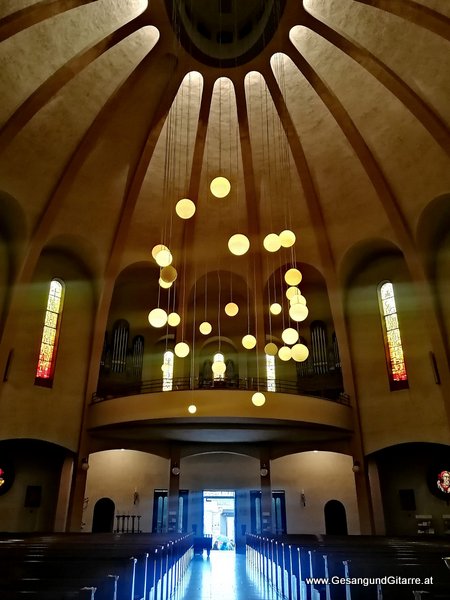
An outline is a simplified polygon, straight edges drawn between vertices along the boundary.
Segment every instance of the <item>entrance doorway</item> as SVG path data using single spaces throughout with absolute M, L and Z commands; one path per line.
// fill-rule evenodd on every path
M 235 492 L 227 490 L 205 490 L 203 493 L 203 530 L 205 536 L 212 536 L 212 550 L 235 550 Z
M 93 533 L 109 533 L 113 531 L 115 506 L 114 501 L 106 497 L 98 500 L 94 506 L 92 530 Z
M 324 510 L 326 533 L 328 535 L 347 535 L 348 531 L 346 513 L 344 505 L 339 500 L 330 500 L 325 505 Z

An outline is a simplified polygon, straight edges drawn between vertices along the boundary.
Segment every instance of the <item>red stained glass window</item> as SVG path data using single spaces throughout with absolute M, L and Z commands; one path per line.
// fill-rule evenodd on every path
M 386 351 L 391 381 L 395 384 L 406 383 L 408 379 L 404 357 L 395 301 L 394 289 L 391 282 L 385 282 L 379 286 L 379 298 L 385 338 Z
M 50 288 L 48 296 L 42 337 L 36 374 L 36 378 L 35 383 L 44 383 L 47 385 L 52 382 L 54 371 L 59 329 L 63 305 L 64 287 L 61 281 L 55 279 L 50 282 Z

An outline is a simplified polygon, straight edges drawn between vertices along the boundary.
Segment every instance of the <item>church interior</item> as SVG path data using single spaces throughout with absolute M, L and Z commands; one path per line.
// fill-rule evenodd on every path
M 239 549 L 249 533 L 369 536 L 449 536 L 450 532 L 450 8 L 446 0 L 24 0 L 2 0 L 0 12 L 0 531 L 29 533 L 193 533 Z

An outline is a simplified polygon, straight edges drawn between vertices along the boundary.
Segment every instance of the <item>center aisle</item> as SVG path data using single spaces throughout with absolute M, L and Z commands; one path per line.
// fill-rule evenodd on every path
M 237 554 L 231 551 L 212 551 L 209 559 L 205 556 L 195 555 L 183 581 L 177 589 L 174 596 L 175 600 L 279 600 L 279 595 L 266 585 L 258 578 L 252 579 L 246 569 L 246 558 L 244 554 Z

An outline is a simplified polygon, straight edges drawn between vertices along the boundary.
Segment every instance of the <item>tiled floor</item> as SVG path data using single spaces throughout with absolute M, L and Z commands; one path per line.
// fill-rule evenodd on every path
M 212 551 L 209 560 L 205 553 L 203 556 L 195 555 L 183 581 L 176 591 L 175 600 L 278 600 L 279 596 L 269 588 L 257 577 L 246 571 L 246 562 L 245 555 L 229 551 Z

